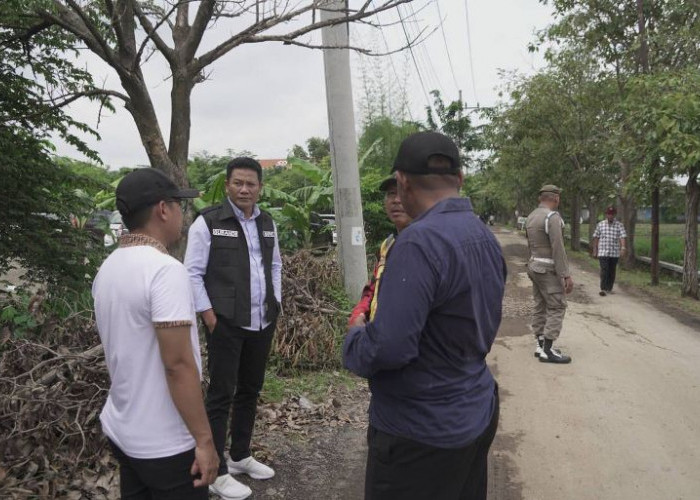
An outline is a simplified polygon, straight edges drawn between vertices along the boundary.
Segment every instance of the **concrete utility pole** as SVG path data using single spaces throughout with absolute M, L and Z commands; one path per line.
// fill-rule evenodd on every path
M 363 287 L 367 280 L 367 266 L 360 186 L 351 79 L 349 49 L 324 49 L 324 63 L 330 135 L 331 161 L 334 184 L 334 195 L 335 215 L 339 238 L 339 254 L 346 292 L 351 300 L 355 301 L 359 299 Z M 349 43 L 349 27 L 347 23 L 322 28 L 322 42 L 325 47 L 347 47 Z M 330 0 L 321 12 L 321 20 L 346 17 L 346 0 Z

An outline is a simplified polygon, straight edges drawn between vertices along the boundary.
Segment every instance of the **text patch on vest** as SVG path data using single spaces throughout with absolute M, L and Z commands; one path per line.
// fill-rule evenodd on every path
M 215 236 L 233 237 L 236 238 L 238 237 L 238 231 L 231 230 L 217 229 L 213 229 L 212 234 Z
M 263 231 L 263 237 L 266 238 L 274 238 L 275 234 L 274 235 L 274 231 Z

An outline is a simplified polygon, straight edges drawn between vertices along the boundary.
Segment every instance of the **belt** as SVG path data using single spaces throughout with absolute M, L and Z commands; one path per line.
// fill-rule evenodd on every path
M 549 258 L 544 258 L 532 257 L 531 260 L 532 261 L 549 264 L 555 264 L 554 260 Z

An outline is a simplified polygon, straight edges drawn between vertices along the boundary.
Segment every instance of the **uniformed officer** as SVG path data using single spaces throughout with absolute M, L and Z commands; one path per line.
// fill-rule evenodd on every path
M 244 157 L 234 158 L 227 166 L 226 198 L 221 204 L 205 209 L 190 227 L 185 262 L 194 291 L 195 307 L 201 315 L 207 329 L 208 365 L 210 377 L 206 406 L 215 445 L 220 457 L 219 476 L 209 490 L 226 499 L 240 500 L 251 495 L 251 489 L 228 475 L 244 473 L 255 479 L 268 479 L 275 475 L 273 469 L 251 457 L 250 445 L 255 419 L 258 396 L 263 385 L 266 365 L 281 304 L 281 262 L 276 228 L 271 216 L 257 206 L 262 184 L 262 168 L 255 159 Z M 226 461 L 223 455 L 229 416 L 232 407 L 231 425 L 230 459 Z
M 544 185 L 539 192 L 539 206 L 529 214 L 526 223 L 526 231 L 530 256 L 528 264 L 528 275 L 533 284 L 534 309 L 532 326 L 537 342 L 535 354 L 541 362 L 569 363 L 572 359 L 552 347 L 559 336 L 567 305 L 565 295 L 573 291 L 573 281 L 570 275 L 563 237 L 564 222 L 557 211 L 560 201 L 561 189 L 554 185 Z

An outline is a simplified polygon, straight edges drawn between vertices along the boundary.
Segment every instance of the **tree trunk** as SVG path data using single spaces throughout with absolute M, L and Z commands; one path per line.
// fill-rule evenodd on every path
M 179 178 L 177 166 L 170 159 L 154 107 L 142 74 L 139 69 L 135 74 L 127 74 L 120 72 L 120 79 L 123 87 L 132 101 L 127 109 L 131 114 L 137 127 L 143 145 L 148 156 L 151 167 L 161 170 L 174 180 Z
M 580 197 L 578 194 L 574 194 L 571 199 L 571 239 L 570 246 L 573 251 L 579 251 L 581 247 L 580 243 Z
M 592 248 L 593 242 L 593 235 L 595 231 L 596 226 L 598 217 L 598 203 L 592 199 L 590 199 L 588 204 L 589 216 L 589 220 L 588 235 L 589 247 Z
M 682 295 L 698 299 L 698 274 L 697 257 L 698 235 L 698 207 L 700 203 L 700 184 L 698 184 L 698 176 L 700 173 L 700 167 L 691 170 L 686 186 L 686 204 L 685 215 L 686 219 L 685 228 L 685 242 L 683 272 L 682 291 Z
M 191 126 L 191 95 L 194 84 L 193 79 L 186 71 L 173 67 L 173 84 L 171 92 L 171 121 L 168 153 L 171 160 L 177 168 L 173 176 L 174 182 L 183 187 L 188 187 L 187 166 Z
M 627 251 L 626 256 L 621 263 L 622 267 L 626 269 L 632 269 L 636 264 L 635 237 L 637 215 L 636 210 L 636 203 L 632 195 L 626 193 L 624 187 L 628 185 L 631 173 L 631 169 L 628 162 L 620 161 L 621 173 L 621 178 L 623 189 L 620 195 L 620 202 L 622 210 L 622 221 L 625 227 L 627 234 Z
M 660 219 L 659 215 L 660 197 L 660 192 L 657 181 L 655 182 L 651 195 L 651 241 L 650 252 L 651 264 L 650 268 L 651 276 L 651 285 L 656 287 L 659 283 L 659 225 Z

